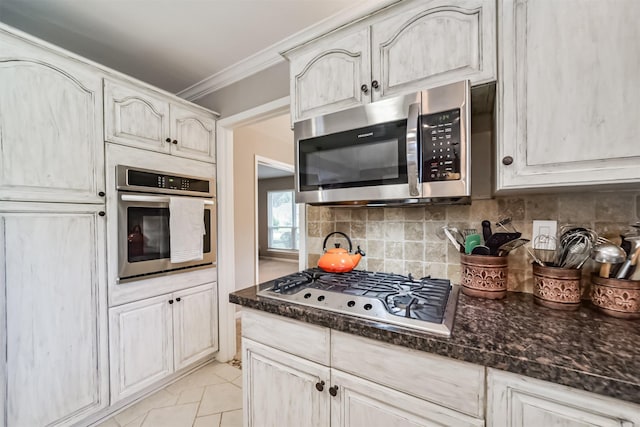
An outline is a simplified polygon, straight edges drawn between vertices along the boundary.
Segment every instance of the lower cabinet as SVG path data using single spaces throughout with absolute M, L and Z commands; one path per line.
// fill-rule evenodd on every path
M 69 426 L 98 411 L 108 405 L 108 367 L 105 254 L 105 218 L 98 213 L 105 207 L 100 205 L 43 204 L 8 202 L 0 203 L 0 290 L 0 424 L 7 427 L 38 426 Z
M 471 426 L 476 427 L 484 426 L 484 420 L 462 413 L 440 404 L 420 398 L 393 385 L 391 378 L 398 375 L 396 368 L 403 361 L 395 356 L 388 360 L 388 364 L 377 365 L 376 372 L 349 373 L 334 367 L 344 355 L 334 354 L 342 347 L 339 343 L 327 345 L 326 352 L 331 352 L 331 361 L 320 363 L 310 360 L 304 356 L 322 360 L 323 332 L 318 327 L 302 323 L 294 324 L 288 319 L 281 320 L 269 315 L 243 309 L 243 367 L 244 411 L 245 427 L 363 427 Z M 429 395 L 429 378 L 423 377 L 421 395 Z M 286 345 L 281 337 L 288 337 L 292 340 L 290 352 L 283 350 Z M 443 365 L 440 370 L 448 372 L 451 368 L 446 358 L 440 358 Z M 366 378 L 376 377 L 381 378 L 380 373 L 391 380 L 372 381 Z M 358 360 L 367 359 L 367 353 L 359 352 Z M 443 398 L 442 392 L 435 392 L 435 400 Z M 464 398 L 467 393 L 459 392 L 457 400 Z M 469 388 L 473 389 L 476 382 L 470 381 Z M 460 362 L 449 361 L 456 368 Z M 478 367 L 481 372 L 484 382 L 484 368 Z M 266 325 L 273 333 L 262 329 Z M 465 384 L 454 384 L 458 389 Z M 472 401 L 470 412 L 475 411 Z M 354 347 L 363 349 L 357 342 Z
M 111 308 L 109 312 L 110 332 L 111 398 L 112 403 L 147 387 L 176 371 L 213 353 L 218 349 L 217 307 L 214 282 L 170 294 L 163 295 Z
M 543 426 L 566 427 L 640 427 L 640 406 L 555 384 L 497 370 L 488 369 L 488 411 L 487 415 L 488 427 L 534 427 Z

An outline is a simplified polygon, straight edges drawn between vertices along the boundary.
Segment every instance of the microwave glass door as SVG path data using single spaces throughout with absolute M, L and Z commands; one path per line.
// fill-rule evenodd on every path
M 169 207 L 151 207 L 129 206 L 126 214 L 127 222 L 127 259 L 129 263 L 165 259 L 170 258 Z M 205 254 L 211 252 L 211 240 L 210 236 L 211 218 L 211 209 L 204 209 L 204 217 L 205 233 L 203 237 L 203 250 Z
M 400 120 L 353 130 L 300 140 L 298 146 L 300 191 L 313 190 L 399 184 L 407 184 L 406 139 L 406 120 Z

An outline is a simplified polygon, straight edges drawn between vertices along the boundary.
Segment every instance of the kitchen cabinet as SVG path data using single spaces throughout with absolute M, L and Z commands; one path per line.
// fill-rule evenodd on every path
M 106 300 L 105 219 L 100 214 L 104 206 L 87 204 L 81 205 L 41 203 L 1 202 L 0 207 L 0 252 L 4 259 L 0 266 L 0 309 L 2 342 L 0 375 L 3 400 L 0 407 L 5 413 L 2 418 L 10 426 L 70 426 L 108 405 L 108 362 Z
M 102 99 L 101 76 L 91 68 L 77 61 L 16 37 L 0 27 L 0 150 L 0 200 L 67 202 L 104 204 L 104 142 L 102 136 Z
M 469 79 L 474 85 L 496 80 L 496 8 L 493 0 L 463 0 L 455 2 L 440 0 L 402 2 L 364 20 L 284 53 L 290 63 L 290 85 L 292 118 L 294 122 L 358 105 L 443 84 Z
M 114 307 L 109 310 L 110 335 L 111 393 L 112 403 L 147 387 L 172 373 L 217 351 L 217 305 L 215 297 L 215 284 L 211 283 L 182 291 L 150 298 Z
M 484 426 L 484 368 L 477 366 L 403 350 L 395 346 L 382 345 L 382 352 L 374 351 L 382 343 L 346 334 L 336 333 L 328 329 L 250 310 L 242 309 L 243 355 L 244 364 L 243 378 L 245 426 L 338 426 L 343 427 L 374 426 L 415 426 L 436 425 L 459 426 Z M 405 375 L 408 370 L 412 370 L 412 377 Z M 446 377 L 448 381 L 437 380 Z
M 499 0 L 499 66 L 497 130 L 497 190 L 514 190 L 532 188 L 570 187 L 598 184 L 620 184 L 640 181 L 640 144 L 636 141 L 640 130 L 640 105 L 637 101 L 640 95 L 640 45 L 636 42 L 640 37 L 637 19 L 640 14 L 640 3 L 634 0 L 620 0 L 613 4 L 609 2 L 570 0 L 559 2 L 551 0 Z
M 587 426 L 612 427 L 631 427 L 640 425 L 640 406 L 550 383 L 492 369 L 488 369 L 488 408 L 487 419 L 489 427 L 527 427 L 550 426 L 572 427 Z
M 208 162 L 215 162 L 215 130 L 216 122 L 214 114 L 192 105 L 182 104 L 149 90 L 129 84 L 105 79 L 104 83 L 105 115 L 105 137 L 106 141 Z

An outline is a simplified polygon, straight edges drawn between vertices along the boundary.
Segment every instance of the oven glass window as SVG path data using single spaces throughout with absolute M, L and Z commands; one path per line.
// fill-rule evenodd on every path
M 127 238 L 128 244 L 127 254 L 128 262 L 132 263 L 159 259 L 170 258 L 169 208 L 131 207 L 127 208 Z M 211 250 L 210 234 L 211 224 L 211 211 L 207 208 L 204 212 L 205 235 L 203 237 L 203 252 L 208 254 Z

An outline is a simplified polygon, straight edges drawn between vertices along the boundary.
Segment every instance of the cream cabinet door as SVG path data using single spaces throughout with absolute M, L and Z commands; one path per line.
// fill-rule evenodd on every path
M 314 43 L 311 47 L 290 56 L 290 77 L 291 109 L 294 122 L 370 102 L 371 98 L 370 81 L 371 72 L 370 65 L 370 50 L 369 29 L 365 28 L 356 32 L 352 32 L 347 34 L 339 33 L 339 37 L 329 37 Z
M 170 105 L 171 129 L 171 153 L 177 156 L 210 162 L 215 162 L 215 149 L 216 123 L 215 118 L 212 114 L 208 114 L 176 104 Z
M 371 28 L 372 46 L 372 80 L 378 82 L 377 88 L 373 90 L 373 100 L 415 91 L 443 84 L 469 79 L 473 85 L 496 80 L 496 6 L 494 0 L 462 0 L 454 2 L 450 0 L 432 0 L 420 2 L 408 2 L 391 10 L 388 17 L 373 24 Z
M 104 122 L 105 141 L 161 152 L 169 153 L 172 145 L 171 141 L 169 115 L 169 105 L 168 101 L 149 91 L 120 82 L 115 82 L 105 79 L 104 84 L 105 113 Z
M 470 427 L 479 427 L 484 426 L 484 420 L 471 417 L 417 398 L 337 370 L 331 369 L 331 384 L 335 391 L 336 396 L 331 397 L 331 427 L 359 427 L 363 426 L 372 427 L 411 427 L 442 426 L 455 427 L 459 426 Z
M 173 372 L 173 344 L 172 321 L 172 307 L 175 303 L 171 295 L 168 294 L 114 307 L 109 310 L 110 334 L 111 397 L 112 404 L 117 401 L 148 386 Z
M 638 140 L 640 133 L 640 42 L 640 27 L 637 22 L 640 12 L 640 2 L 633 0 L 619 0 L 614 2 L 573 0 L 499 0 L 499 63 L 501 78 L 498 84 L 499 109 L 497 129 L 498 149 L 498 190 L 635 182 L 640 181 L 640 144 Z
M 7 200 L 95 203 L 104 203 L 104 198 L 98 194 L 105 191 L 104 178 L 104 144 L 102 136 L 102 100 L 101 77 L 95 70 L 43 48 L 39 48 L 0 31 L 0 199 Z
M 488 392 L 487 423 L 488 427 L 535 427 L 546 426 L 569 427 L 640 427 L 640 406 L 559 385 L 496 370 L 488 369 Z
M 209 355 L 218 350 L 218 328 L 217 307 L 216 286 L 212 283 L 174 293 L 173 315 L 174 349 L 175 370 L 180 369 Z
M 6 392 L 6 426 L 69 426 L 108 405 L 108 369 L 105 256 L 105 219 L 97 214 L 102 207 L 97 205 L 39 204 L 10 203 L 0 203 L 0 251 L 4 257 L 0 267 L 0 292 L 7 301 L 3 321 L 6 315 L 6 340 L 1 359 L 6 357 L 0 369 L 1 386 Z
M 257 343 L 243 337 L 243 367 L 244 427 L 329 427 L 329 386 L 330 368 Z

